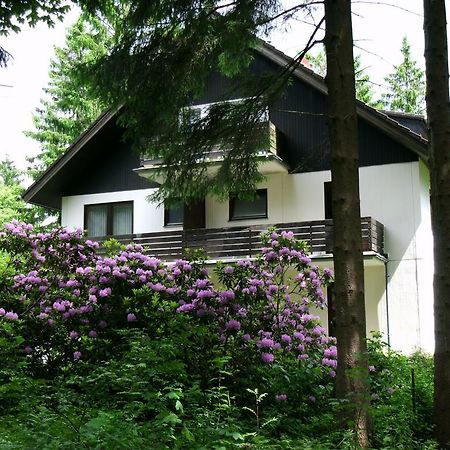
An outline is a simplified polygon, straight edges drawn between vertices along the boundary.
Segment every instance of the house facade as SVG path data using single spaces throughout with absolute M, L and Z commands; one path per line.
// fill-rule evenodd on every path
M 254 256 L 258 248 L 258 233 L 270 225 L 291 230 L 300 238 L 309 242 L 314 262 L 323 267 L 333 265 L 331 250 L 332 234 L 329 147 L 326 120 L 326 88 L 322 79 L 306 68 L 298 67 L 293 74 L 293 81 L 270 108 L 268 130 L 271 135 L 271 147 L 261 159 L 260 170 L 265 176 L 253 201 L 232 198 L 221 202 L 211 196 L 188 206 L 176 205 L 167 208 L 147 199 L 159 188 L 154 170 L 159 161 L 141 160 L 122 139 L 123 130 L 117 125 L 115 112 L 106 112 L 23 195 L 26 201 L 61 210 L 62 226 L 86 229 L 89 236 L 102 239 L 113 236 L 142 243 L 147 250 L 168 261 L 178 258 L 183 247 L 204 248 L 212 262 Z M 409 352 L 419 348 L 431 352 L 433 348 L 432 276 L 433 272 L 432 244 L 425 128 L 421 117 L 396 113 L 381 113 L 359 102 L 358 111 L 361 206 L 367 317 L 367 332 L 380 331 L 393 348 Z M 290 59 L 269 45 L 263 44 L 256 52 L 252 68 L 255 73 L 274 72 L 288 63 Z M 212 74 L 203 97 L 197 101 L 197 106 L 233 99 L 227 78 Z

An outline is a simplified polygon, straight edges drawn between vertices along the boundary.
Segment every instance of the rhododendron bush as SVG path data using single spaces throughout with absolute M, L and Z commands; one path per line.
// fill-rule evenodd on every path
M 44 233 L 34 231 L 29 224 L 11 222 L 0 235 L 0 448 L 130 448 L 134 449 L 241 448 L 315 448 L 310 439 L 320 439 L 317 448 L 348 448 L 343 445 L 346 438 L 353 449 L 352 436 L 338 431 L 331 437 L 330 430 L 334 428 L 333 410 L 340 405 L 333 398 L 333 381 L 337 360 L 335 340 L 327 336 L 313 310 L 325 307 L 324 288 L 332 279 L 331 271 L 318 269 L 307 256 L 305 244 L 295 240 L 292 233 L 271 230 L 261 236 L 262 248 L 258 258 L 212 265 L 196 257 L 165 263 L 143 252 L 141 247 L 131 245 L 115 251 L 119 246 L 112 243 L 103 246 L 84 238 L 82 232 L 59 229 Z M 380 346 L 371 356 L 372 405 L 380 442 L 385 442 L 384 428 L 401 426 L 403 448 L 413 448 L 414 435 L 426 438 L 427 415 L 397 415 L 410 408 L 409 385 L 410 368 L 395 358 L 391 361 Z M 399 373 L 403 366 L 400 382 L 392 376 Z
M 1 246 L 9 255 L 9 264 L 12 275 L 5 283 L 0 305 L 0 318 L 4 321 L 17 321 L 24 338 L 24 352 L 43 364 L 50 360 L 94 358 L 100 348 L 114 341 L 116 330 L 129 326 L 150 329 L 158 325 L 150 320 L 155 309 L 162 314 L 188 314 L 197 322 L 211 324 L 222 346 L 232 346 L 244 353 L 258 354 L 262 364 L 270 364 L 282 353 L 288 353 L 300 361 L 311 358 L 325 366 L 332 377 L 336 366 L 336 349 L 332 338 L 327 337 L 316 316 L 310 313 L 311 305 L 322 309 L 325 305 L 324 286 L 331 280 L 331 270 L 319 271 L 306 254 L 304 244 L 295 240 L 292 233 L 271 231 L 261 236 L 263 246 L 260 257 L 253 261 L 242 260 L 233 265 L 218 264 L 217 271 L 221 287 L 214 287 L 204 262 L 180 260 L 166 264 L 156 258 L 143 253 L 140 245 L 130 245 L 113 256 L 99 256 L 99 243 L 83 239 L 82 232 L 57 229 L 47 233 L 35 233 L 30 225 L 14 221 L 6 226 L 0 236 Z

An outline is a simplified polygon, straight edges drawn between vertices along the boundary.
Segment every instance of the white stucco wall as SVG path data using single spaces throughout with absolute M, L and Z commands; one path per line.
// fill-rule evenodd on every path
M 388 311 L 390 328 L 390 341 L 393 348 L 410 351 L 420 347 L 429 352 L 433 351 L 432 283 L 432 241 L 428 195 L 429 187 L 428 171 L 421 162 L 406 163 L 364 167 L 360 171 L 361 216 L 371 216 L 385 226 L 385 251 L 389 253 L 387 266 L 388 278 L 388 309 L 386 306 L 384 271 L 385 267 L 380 263 L 374 266 L 366 266 L 366 291 L 368 315 L 368 330 L 385 331 Z M 320 220 L 324 218 L 324 183 L 332 179 L 329 171 L 300 174 L 272 173 L 259 187 L 268 189 L 268 219 L 229 221 L 229 206 L 227 201 L 220 202 L 210 196 L 206 200 L 206 228 L 213 228 L 302 221 Z M 141 190 L 63 197 L 62 202 L 62 225 L 72 227 L 83 227 L 84 205 L 98 203 L 134 200 L 134 233 L 165 231 L 163 208 L 146 200 L 152 189 Z
M 62 226 L 73 228 L 84 228 L 84 206 L 92 204 L 127 201 L 133 201 L 133 233 L 138 234 L 142 233 L 164 231 L 164 208 L 147 200 L 148 196 L 154 193 L 155 189 L 145 189 L 141 190 L 134 190 L 95 194 L 80 195 L 67 197 L 62 197 Z M 178 229 L 172 227 L 169 229 Z

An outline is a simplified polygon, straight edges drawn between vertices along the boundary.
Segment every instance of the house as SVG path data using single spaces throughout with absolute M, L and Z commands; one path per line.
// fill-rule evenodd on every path
M 148 201 L 147 197 L 158 188 L 153 175 L 159 161 L 141 160 L 121 138 L 123 131 L 116 122 L 114 112 L 106 112 L 68 148 L 67 152 L 48 169 L 23 195 L 26 201 L 61 211 L 62 226 L 87 228 L 88 237 L 116 236 L 123 240 L 132 238 L 160 257 L 169 261 L 179 257 L 182 247 L 203 247 L 212 261 L 252 256 L 258 249 L 258 233 L 272 223 L 290 230 L 310 244 L 314 261 L 321 266 L 332 266 L 331 243 L 332 236 L 329 147 L 325 112 L 326 88 L 323 79 L 305 67 L 298 67 L 293 74 L 293 81 L 270 109 L 267 130 L 271 137 L 271 146 L 261 157 L 260 169 L 267 179 L 260 184 L 255 201 L 232 199 L 223 203 L 210 196 L 187 207 L 176 205 L 169 208 Z M 427 168 L 427 143 L 423 118 L 415 115 L 377 111 L 358 102 L 361 206 L 367 317 L 367 331 L 380 331 L 393 348 L 409 352 L 417 348 L 433 351 L 432 276 L 433 272 L 432 243 L 429 197 L 429 172 Z M 257 73 L 276 70 L 290 61 L 288 57 L 268 44 L 260 44 L 251 67 Z M 231 100 L 226 95 L 227 79 L 211 74 L 204 96 L 196 106 Z M 220 163 L 220 155 L 211 155 L 211 164 Z

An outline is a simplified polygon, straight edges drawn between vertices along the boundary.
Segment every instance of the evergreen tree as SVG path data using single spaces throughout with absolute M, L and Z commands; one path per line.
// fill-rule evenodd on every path
M 336 395 L 343 403 L 341 420 L 344 426 L 353 425 L 357 442 L 360 448 L 368 448 L 370 431 L 369 408 L 368 361 L 366 335 L 366 318 L 364 294 L 364 270 L 361 233 L 360 210 L 359 175 L 358 122 L 356 107 L 355 71 L 350 69 L 354 66 L 351 2 L 347 0 L 325 0 L 325 11 L 326 29 L 324 41 L 326 53 L 327 69 L 326 81 L 328 89 L 328 131 L 330 139 L 331 173 L 332 181 L 333 255 L 335 274 L 334 290 L 336 295 L 336 330 L 338 361 L 336 380 Z
M 394 67 L 394 71 L 384 79 L 388 85 L 388 92 L 382 95 L 383 108 L 390 110 L 416 114 L 424 114 L 425 87 L 424 72 L 412 58 L 410 45 L 405 35 L 402 40 L 401 53 L 404 59 L 400 65 Z
M 10 186 L 19 185 L 22 179 L 22 171 L 17 168 L 14 163 L 7 154 L 4 159 L 0 163 L 0 178 L 4 185 Z
M 181 196 L 185 199 L 208 194 L 220 194 L 254 189 L 259 176 L 257 154 L 261 142 L 256 137 L 262 115 L 288 81 L 291 73 L 314 43 L 314 32 L 305 48 L 289 66 L 268 79 L 252 79 L 248 69 L 257 42 L 256 33 L 269 27 L 271 20 L 310 7 L 309 1 L 284 11 L 280 1 L 235 1 L 231 3 L 212 1 L 203 3 L 162 0 L 131 4 L 120 30 L 121 38 L 108 57 L 91 67 L 91 72 L 97 81 L 98 90 L 117 107 L 126 105 L 121 112 L 121 122 L 128 126 L 127 137 L 140 136 L 141 149 L 150 157 L 160 157 L 169 174 L 159 190 L 161 195 Z M 337 379 L 339 396 L 349 405 L 344 422 L 355 424 L 359 442 L 364 448 L 368 440 L 367 387 L 368 370 L 366 355 L 363 267 L 359 210 L 357 125 L 355 96 L 354 71 L 345 69 L 353 66 L 350 0 L 325 0 L 325 18 L 317 24 L 316 33 L 326 18 L 327 34 L 325 41 L 327 52 L 329 103 L 329 120 L 333 189 L 333 219 L 340 224 L 334 230 L 335 249 L 336 295 L 343 321 L 337 323 L 341 338 Z M 246 101 L 213 105 L 205 118 L 180 121 L 180 110 L 201 97 L 208 75 L 215 71 L 230 77 L 230 82 L 238 82 L 238 96 Z M 208 179 L 205 154 L 217 147 L 224 149 L 224 161 L 216 173 Z
M 15 219 L 38 225 L 46 218 L 53 215 L 42 207 L 36 206 L 28 205 L 23 201 L 21 196 L 24 191 L 22 184 L 23 180 L 23 172 L 17 168 L 8 155 L 0 162 L 0 226 L 9 221 Z
M 97 117 L 105 108 L 104 103 L 94 96 L 89 87 L 80 76 L 77 65 L 92 61 L 106 54 L 110 45 L 111 37 L 107 26 L 99 19 L 83 14 L 68 31 L 64 48 L 55 48 L 55 57 L 51 62 L 49 75 L 50 79 L 48 87 L 44 90 L 46 97 L 41 100 L 41 106 L 37 108 L 32 120 L 37 131 L 26 131 L 26 135 L 38 141 L 41 145 L 41 150 L 38 155 L 29 159 L 31 176 L 35 179 L 61 155 L 66 149 Z
M 355 80 L 356 98 L 361 101 L 375 108 L 380 108 L 382 105 L 380 100 L 375 100 L 371 82 L 369 76 L 366 72 L 366 69 L 361 67 L 362 63 L 361 55 L 356 55 L 354 59 L 355 75 Z M 315 72 L 323 77 L 326 77 L 326 57 L 325 53 L 322 49 L 316 55 L 308 54 L 307 59 Z
M 450 449 L 450 327 L 450 278 L 448 269 L 450 262 L 450 235 L 449 230 L 450 214 L 450 107 L 448 49 L 445 0 L 424 0 L 424 11 L 425 51 L 427 88 L 426 99 L 429 134 L 429 149 L 431 217 L 434 245 L 434 308 L 435 330 L 434 381 L 434 411 L 435 433 L 440 449 Z

